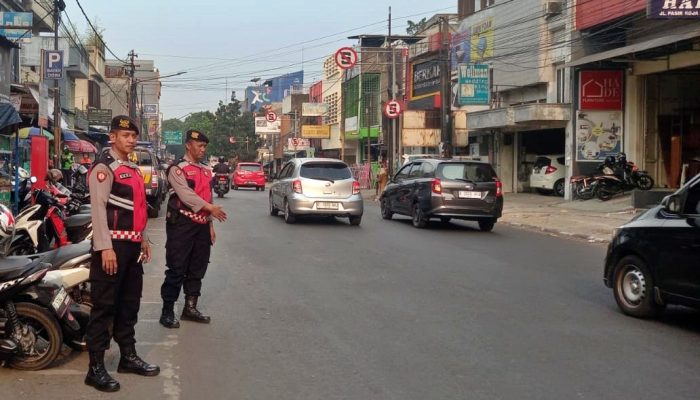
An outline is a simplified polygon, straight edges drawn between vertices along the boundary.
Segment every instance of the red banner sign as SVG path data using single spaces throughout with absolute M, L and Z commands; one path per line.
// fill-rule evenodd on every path
M 580 110 L 622 110 L 623 104 L 623 82 L 624 76 L 622 70 L 588 70 L 580 72 L 579 90 L 580 96 Z

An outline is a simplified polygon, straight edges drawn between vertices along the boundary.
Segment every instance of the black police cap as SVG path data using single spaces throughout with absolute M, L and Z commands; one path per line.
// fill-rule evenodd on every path
M 186 131 L 186 141 L 195 140 L 193 141 L 198 141 L 206 143 L 209 143 L 209 140 L 207 136 L 203 133 L 197 130 L 191 130 L 193 129 Z
M 139 135 L 139 129 L 136 123 L 131 119 L 128 116 L 120 115 L 113 118 L 111 122 L 111 131 L 122 130 L 129 130 L 134 131 Z

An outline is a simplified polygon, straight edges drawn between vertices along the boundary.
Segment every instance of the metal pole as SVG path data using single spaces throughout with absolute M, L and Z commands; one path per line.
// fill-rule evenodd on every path
M 389 45 L 391 50 L 391 90 L 392 100 L 396 100 L 396 94 L 397 90 L 396 77 L 395 50 L 392 44 L 391 35 L 392 16 L 391 15 L 391 7 L 389 7 L 389 33 L 390 41 Z M 398 166 L 398 162 L 400 155 L 398 151 L 398 144 L 397 123 L 396 119 L 391 119 L 392 143 L 392 156 L 391 162 L 389 165 L 389 170 L 393 173 L 395 165 Z
M 61 124 L 60 101 L 60 97 L 59 80 L 55 78 L 54 83 L 54 168 L 61 168 L 60 161 L 61 163 Z M 58 50 L 58 35 L 60 20 L 59 0 L 54 0 L 54 50 Z
M 447 50 L 448 45 L 447 38 L 449 28 L 447 18 L 442 17 L 442 23 L 440 28 L 441 40 L 440 60 L 441 66 L 440 70 L 441 72 L 440 76 L 443 84 L 441 98 L 442 112 L 441 110 L 443 152 L 442 156 L 447 157 L 452 157 L 451 129 L 450 106 L 451 92 L 450 87 L 451 81 L 449 67 L 449 54 Z
M 147 135 L 143 135 L 146 130 L 144 127 L 144 83 L 139 84 L 141 88 L 140 105 L 140 118 L 141 132 L 141 136 L 142 140 L 146 140 L 148 139 Z

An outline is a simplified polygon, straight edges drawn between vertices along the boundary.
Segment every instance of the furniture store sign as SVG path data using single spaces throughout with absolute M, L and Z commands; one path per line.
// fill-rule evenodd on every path
M 700 19 L 700 0 L 648 0 L 647 7 L 647 18 L 652 19 Z

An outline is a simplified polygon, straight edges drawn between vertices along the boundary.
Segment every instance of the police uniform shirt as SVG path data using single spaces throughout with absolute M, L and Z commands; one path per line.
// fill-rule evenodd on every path
M 92 170 L 89 177 L 89 187 L 92 210 L 93 238 L 93 247 L 95 251 L 100 251 L 113 248 L 112 241 L 107 220 L 107 212 L 106 208 L 112 188 L 113 181 L 113 177 L 111 169 L 103 163 L 99 163 Z M 109 153 L 111 157 L 120 162 L 138 168 L 136 165 L 128 161 L 120 160 L 114 152 L 110 149 Z M 143 235 L 144 242 L 148 239 L 145 231 Z M 98 176 L 105 177 L 101 182 L 98 178 Z
M 198 196 L 193 189 L 189 187 L 186 179 L 183 173 L 177 173 L 177 171 L 183 171 L 177 166 L 170 168 L 168 175 L 168 181 L 180 200 L 194 212 L 197 213 L 208 204 L 205 200 Z M 199 167 L 200 169 L 207 168 L 204 165 L 190 161 L 185 158 L 190 164 Z

